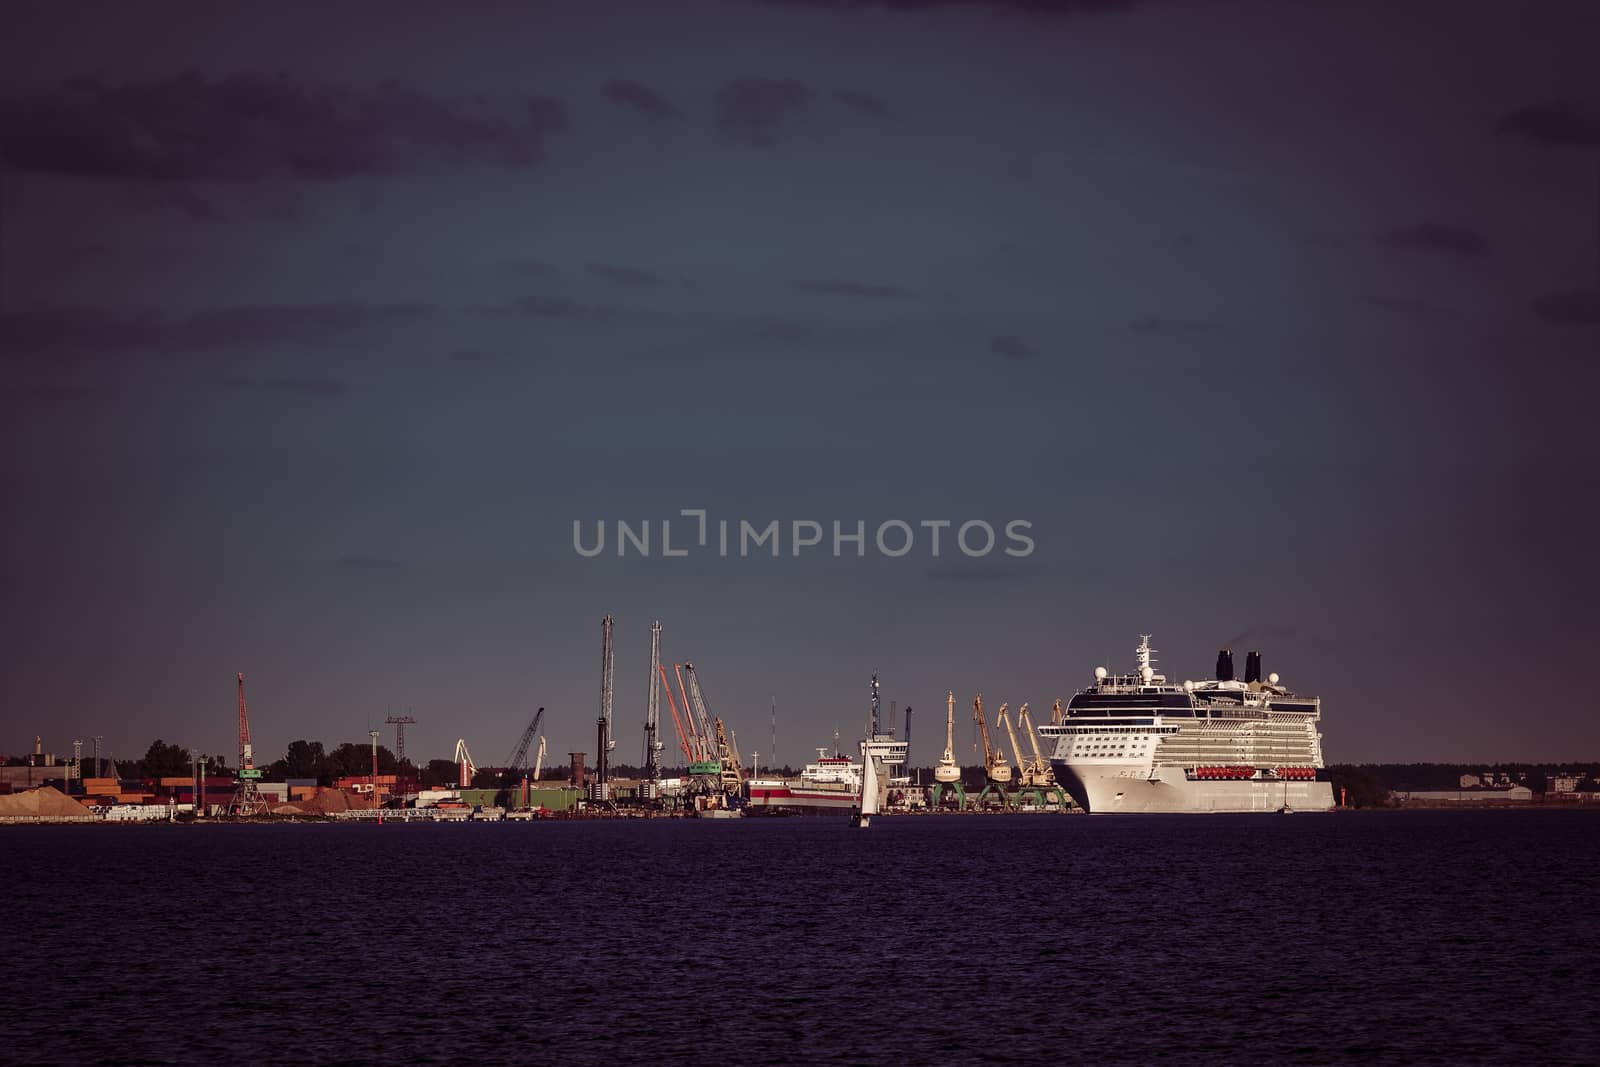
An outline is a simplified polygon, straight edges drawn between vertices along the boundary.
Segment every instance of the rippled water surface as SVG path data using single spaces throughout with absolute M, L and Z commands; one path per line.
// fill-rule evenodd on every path
M 874 1063 L 1248 1060 L 1283 1056 L 1305 1061 L 1594 1060 L 1600 1038 L 1600 816 L 1557 811 L 1266 816 L 880 818 L 869 831 L 851 831 L 843 818 L 441 825 L 0 828 L 0 881 L 7 902 L 2 1061 L 133 1063 L 341 1062 L 360 1063 Z

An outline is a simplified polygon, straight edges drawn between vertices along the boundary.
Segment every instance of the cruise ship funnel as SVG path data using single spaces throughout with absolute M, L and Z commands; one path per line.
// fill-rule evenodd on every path
M 1253 683 L 1258 683 L 1262 682 L 1261 665 L 1261 656 L 1259 651 L 1248 651 L 1247 656 L 1244 680 L 1246 684 Z
M 1216 665 L 1216 680 L 1225 682 L 1235 680 L 1232 655 L 1230 649 L 1221 649 L 1218 654 Z

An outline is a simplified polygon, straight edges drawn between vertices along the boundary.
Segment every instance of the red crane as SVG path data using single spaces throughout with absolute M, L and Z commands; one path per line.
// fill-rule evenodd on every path
M 243 672 L 239 672 L 237 676 L 238 700 L 238 731 L 239 767 L 241 771 L 253 768 L 253 750 L 251 742 L 247 714 Z
M 267 813 L 268 807 L 258 788 L 257 780 L 261 778 L 263 772 L 254 768 L 253 749 L 250 738 L 245 698 L 243 674 L 237 672 L 239 767 L 234 795 L 227 809 L 230 815 L 254 816 Z

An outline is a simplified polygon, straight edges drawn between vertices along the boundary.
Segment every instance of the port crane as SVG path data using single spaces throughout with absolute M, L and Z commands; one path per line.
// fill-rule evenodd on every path
M 644 763 L 645 769 L 643 787 L 644 799 L 655 801 L 659 795 L 661 776 L 661 753 L 664 746 L 659 737 L 659 699 L 662 679 L 660 659 L 661 623 L 657 619 L 651 626 L 650 660 L 647 713 L 644 729 Z
M 535 783 L 539 780 L 542 769 L 543 761 L 547 753 L 546 738 L 541 734 L 539 738 L 533 770 L 531 777 Z
M 458 739 L 456 744 L 454 758 L 459 767 L 459 788 L 467 788 L 471 785 L 472 779 L 477 771 L 477 767 L 469 751 L 464 739 Z
M 527 754 L 541 725 L 545 709 L 540 706 L 521 736 L 515 748 L 506 763 L 502 773 L 501 788 L 509 790 L 520 774 L 524 802 L 528 783 Z M 537 780 L 537 770 L 532 777 Z
M 1066 797 L 1055 779 L 1049 762 L 1043 757 L 1026 701 L 1019 710 L 1017 717 L 1017 725 L 1022 728 L 1030 742 L 1031 756 L 1024 760 L 1019 757 L 1022 789 L 1034 793 L 1035 801 L 1042 807 L 1054 803 L 1065 807 Z M 1056 701 L 1052 714 L 1059 713 L 1060 702 Z
M 716 737 L 718 762 L 720 766 L 719 779 L 722 792 L 730 796 L 738 796 L 743 780 L 743 770 L 737 754 L 736 743 L 730 744 L 728 735 L 721 717 L 716 717 L 714 721 L 714 732 Z
M 1053 704 L 1051 718 L 1051 725 L 1061 725 L 1065 720 L 1065 714 L 1060 700 L 1056 699 Z
M 1010 741 L 1016 764 L 1016 777 L 1020 784 L 1027 784 L 1027 763 L 1019 743 L 1008 712 L 1009 705 L 1003 702 L 997 712 L 997 729 L 1003 726 Z
M 989 780 L 994 783 L 1005 784 L 1012 780 L 1012 769 L 1008 763 L 1003 751 L 998 746 L 991 743 L 988 728 L 983 709 L 981 694 L 976 694 L 974 701 L 974 721 L 978 728 L 984 753 L 986 773 Z
M 1012 780 L 1012 770 L 999 746 L 991 743 L 980 693 L 974 698 L 974 721 L 978 729 L 983 747 L 987 780 L 978 798 L 978 806 L 982 808 L 992 792 L 997 796 L 1003 807 L 1010 807 L 1005 787 Z
M 965 810 L 967 800 L 964 786 L 961 780 L 961 769 L 954 756 L 953 728 L 954 718 L 953 710 L 954 702 L 953 691 L 947 691 L 947 720 L 946 743 L 943 754 L 933 771 L 935 781 L 930 798 L 930 806 L 935 810 L 939 809 L 944 789 L 952 789 L 956 794 L 959 810 Z
M 1024 786 L 1049 787 L 1055 785 L 1053 774 L 1048 763 L 1043 757 L 1029 712 L 1029 705 L 1025 702 L 1017 712 L 1017 724 L 1024 732 L 1030 742 L 1031 755 L 1025 759 L 1019 754 L 1019 763 L 1021 782 Z
M 238 747 L 239 761 L 235 791 L 228 808 L 228 815 L 252 816 L 267 813 L 268 807 L 257 786 L 263 772 L 253 766 L 253 750 L 248 721 L 243 673 L 237 672 Z
M 944 752 L 933 772 L 936 782 L 945 783 L 960 781 L 961 771 L 953 754 L 953 691 L 947 691 L 947 737 Z
M 694 761 L 695 755 L 683 721 L 678 712 L 677 704 L 673 697 L 672 690 L 665 673 L 665 667 L 658 665 L 658 670 L 668 701 L 669 707 L 673 720 L 680 750 L 686 763 Z M 687 706 L 685 702 L 685 714 L 687 714 Z
M 609 753 L 616 746 L 612 729 L 613 699 L 613 647 L 612 640 L 613 618 L 608 614 L 602 619 L 602 675 L 600 699 L 600 709 L 597 725 L 598 736 L 595 781 L 591 790 L 591 798 L 601 802 L 610 801 L 608 775 Z

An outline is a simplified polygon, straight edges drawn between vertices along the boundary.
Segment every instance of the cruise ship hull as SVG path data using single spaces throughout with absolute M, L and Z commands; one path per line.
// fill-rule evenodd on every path
M 1121 813 L 1192 813 L 1275 812 L 1285 807 L 1297 811 L 1325 811 L 1334 807 L 1331 784 L 1321 781 L 1238 780 L 1206 781 L 1189 780 L 1180 767 L 1162 767 L 1152 777 L 1146 765 L 1101 763 L 1083 764 L 1052 760 L 1056 778 L 1083 809 L 1092 814 Z

